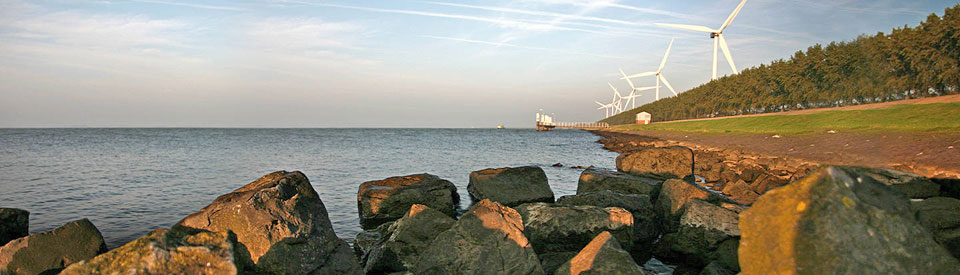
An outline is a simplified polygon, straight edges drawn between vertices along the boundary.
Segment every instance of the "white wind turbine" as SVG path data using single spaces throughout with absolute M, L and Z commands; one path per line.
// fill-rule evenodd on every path
M 722 34 L 723 30 L 730 24 L 740 11 L 746 2 L 748 0 L 742 0 L 735 10 L 730 15 L 722 25 L 717 29 L 713 29 L 703 26 L 676 24 L 672 24 L 656 23 L 656 25 L 674 28 L 705 32 L 710 33 L 710 37 L 714 39 L 713 63 L 712 80 L 717 80 L 717 60 L 718 54 L 717 49 L 719 44 L 734 74 L 738 74 L 738 73 L 727 44 Z
M 636 92 L 643 91 L 658 88 L 657 86 L 653 86 L 637 88 L 632 82 L 626 75 L 622 69 L 619 69 L 620 73 L 624 77 L 620 79 L 625 79 L 628 83 L 631 88 L 631 92 L 628 96 L 624 97 L 627 101 L 623 106 L 631 105 L 631 109 L 636 108 L 635 103 L 636 98 L 641 96 Z
M 672 86 L 663 75 L 662 71 L 664 67 L 675 39 L 672 39 L 662 59 L 657 71 L 641 73 L 628 76 L 624 75 L 623 79 L 630 81 L 629 79 L 634 78 L 649 76 L 656 76 L 657 82 L 656 86 L 654 86 L 656 89 L 656 100 L 660 100 L 659 92 L 660 84 L 661 80 L 671 92 L 673 92 L 675 96 L 678 95 Z
M 601 106 L 597 109 L 604 109 L 606 113 L 605 114 L 605 118 L 609 118 L 610 114 L 609 113 L 612 106 L 612 104 L 603 104 L 597 101 L 594 102 Z
M 616 111 L 614 111 L 614 115 L 619 113 L 623 111 L 621 105 L 623 97 L 619 92 L 612 84 L 608 82 L 608 84 L 613 90 L 614 91 L 613 98 L 610 104 L 612 104 Z

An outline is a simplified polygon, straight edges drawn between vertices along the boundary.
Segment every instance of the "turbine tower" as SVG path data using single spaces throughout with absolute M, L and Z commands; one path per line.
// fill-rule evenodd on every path
M 616 110 L 614 113 L 614 115 L 619 113 L 623 111 L 621 106 L 622 100 L 623 98 L 619 92 L 612 84 L 608 82 L 608 85 L 612 88 L 614 92 L 613 94 L 613 98 L 611 102 Z
M 609 104 L 603 104 L 597 101 L 594 102 L 601 106 L 597 109 L 604 109 L 605 111 L 605 118 L 609 118 L 610 114 L 609 115 L 610 107 L 613 105 Z
M 662 71 L 664 67 L 675 39 L 672 39 L 662 59 L 657 71 L 641 73 L 628 76 L 624 75 L 621 79 L 625 79 L 630 80 L 628 79 L 649 76 L 656 76 L 657 85 L 655 86 L 656 90 L 656 100 L 660 99 L 659 91 L 660 89 L 660 82 L 662 81 L 669 89 L 675 96 L 678 95 L 672 86 L 663 75 Z
M 730 24 L 740 11 L 746 2 L 748 0 L 742 0 L 740 3 L 719 28 L 713 29 L 703 26 L 676 24 L 672 24 L 656 23 L 656 25 L 680 29 L 698 31 L 710 33 L 710 38 L 715 40 L 714 41 L 712 80 L 717 80 L 717 69 L 718 45 L 720 46 L 734 74 L 738 74 L 738 73 L 727 44 L 722 34 L 725 28 Z

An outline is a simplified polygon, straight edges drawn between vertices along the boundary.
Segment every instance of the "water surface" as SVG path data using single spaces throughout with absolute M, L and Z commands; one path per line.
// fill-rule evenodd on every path
M 350 240 L 360 231 L 356 199 L 357 186 L 362 182 L 396 176 L 427 172 L 451 181 L 458 187 L 462 208 L 467 209 L 470 203 L 466 190 L 469 172 L 485 168 L 526 165 L 543 166 L 556 197 L 575 193 L 579 169 L 550 167 L 555 163 L 612 168 L 617 154 L 603 150 L 595 135 L 580 130 L 559 130 L 548 132 L 536 132 L 530 129 L 170 129 L 0 129 L 0 207 L 14 207 L 30 211 L 30 232 L 35 233 L 50 230 L 74 219 L 89 218 L 103 234 L 111 249 L 141 236 L 156 228 L 168 228 L 179 220 L 209 204 L 218 196 L 236 189 L 268 173 L 279 170 L 299 170 L 306 174 L 323 201 L 338 236 Z

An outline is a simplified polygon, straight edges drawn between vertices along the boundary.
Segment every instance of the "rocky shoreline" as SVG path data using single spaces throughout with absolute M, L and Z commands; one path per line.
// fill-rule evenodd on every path
M 941 181 L 888 169 L 830 166 L 782 158 L 755 156 L 714 148 L 684 147 L 672 142 L 598 131 L 605 148 L 619 153 L 616 170 L 588 168 L 581 173 L 576 194 L 556 198 L 542 169 L 534 166 L 485 169 L 471 172 L 467 189 L 472 207 L 460 210 L 457 189 L 451 182 L 429 174 L 406 175 L 365 182 L 358 186 L 357 210 L 363 230 L 350 245 L 335 235 L 325 207 L 307 177 L 299 172 L 278 171 L 264 176 L 216 200 L 167 229 L 159 229 L 122 246 L 108 250 L 98 229 L 86 219 L 71 222 L 51 231 L 28 235 L 28 211 L 0 207 L 0 274 L 115 274 L 119 273 L 238 274 L 574 274 L 585 272 L 608 274 L 708 274 L 829 273 L 866 274 L 890 273 L 960 273 L 960 199 L 955 181 Z

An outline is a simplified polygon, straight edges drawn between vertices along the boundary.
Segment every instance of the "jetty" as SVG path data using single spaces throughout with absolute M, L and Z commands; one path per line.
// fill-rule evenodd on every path
M 538 112 L 536 115 L 536 131 L 547 131 L 551 130 L 555 128 L 568 128 L 591 129 L 597 129 L 608 128 L 610 124 L 603 122 L 554 122 L 552 115 L 548 115 Z

